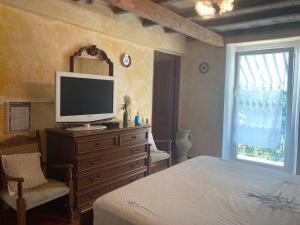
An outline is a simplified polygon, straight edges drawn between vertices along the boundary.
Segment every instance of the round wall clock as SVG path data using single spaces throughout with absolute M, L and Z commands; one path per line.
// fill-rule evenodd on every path
M 207 73 L 209 69 L 209 67 L 207 63 L 201 63 L 199 67 L 200 72 L 205 73 Z
M 121 62 L 123 66 L 128 67 L 131 65 L 131 57 L 127 54 L 122 54 L 120 58 Z

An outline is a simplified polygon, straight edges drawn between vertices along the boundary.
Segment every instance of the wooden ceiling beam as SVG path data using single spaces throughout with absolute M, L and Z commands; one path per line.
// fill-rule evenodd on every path
M 174 30 L 178 32 L 194 38 L 201 41 L 214 46 L 224 47 L 224 38 L 218 34 L 215 33 L 189 20 L 182 17 L 174 12 L 163 7 L 149 0 L 105 0 L 109 3 L 116 7 L 122 8 L 123 9 L 134 13 L 141 17 L 155 22 L 163 26 Z
M 271 6 L 275 8 L 277 4 L 280 7 L 284 7 L 285 5 L 289 5 L 293 2 L 290 0 L 285 0 L 287 1 L 279 0 L 250 0 L 248 1 L 237 1 L 234 5 L 234 11 L 221 15 L 223 16 L 218 16 L 215 18 L 222 18 L 229 17 L 232 15 L 249 13 L 254 12 L 258 10 L 261 10 L 261 6 L 264 6 L 263 10 L 264 8 L 268 9 L 268 5 L 271 4 L 275 4 Z M 188 8 L 183 11 L 178 13 L 181 16 L 186 18 L 191 19 L 195 17 L 200 18 L 200 17 L 196 12 L 194 7 L 190 7 L 192 8 Z M 150 21 L 147 21 L 143 24 L 146 27 L 156 26 L 156 23 Z M 206 19 L 201 19 L 204 20 Z
M 288 23 L 296 22 L 300 22 L 300 13 L 296 14 L 281 16 L 270 18 L 266 18 L 260 19 L 244 22 L 239 22 L 232 24 L 227 24 L 216 26 L 211 26 L 207 28 L 209 29 L 220 32 L 224 32 L 238 30 L 247 30 L 251 28 L 259 27 L 263 27 L 273 25 L 280 24 L 283 26 Z
M 143 19 L 142 22 L 143 26 L 146 27 L 150 27 L 158 25 L 157 23 L 147 19 Z
M 127 11 L 117 7 L 111 7 L 113 12 L 115 12 L 113 13 L 119 15 L 128 13 L 131 13 Z M 169 2 L 173 0 L 154 0 L 152 1 L 158 4 L 168 3 Z M 95 1 L 93 0 L 87 0 L 90 1 Z M 179 1 L 181 0 L 176 0 Z
M 289 0 L 284 0 L 286 1 L 280 0 L 252 0 L 250 1 L 237 1 L 235 4 L 234 11 L 224 14 L 221 16 L 217 16 L 216 19 L 221 18 L 223 19 L 229 17 L 238 15 L 242 15 L 259 11 L 267 10 L 271 8 L 282 8 L 288 6 L 295 5 L 299 4 L 299 1 Z M 187 18 L 192 19 L 195 17 L 199 18 L 199 16 L 195 10 L 194 7 L 191 7 L 178 14 L 181 16 Z M 155 26 L 156 24 L 152 22 L 146 22 L 144 27 L 148 27 Z M 200 19 L 204 21 L 206 19 Z
M 267 9 L 271 7 L 282 7 L 290 5 L 290 3 L 295 0 L 251 0 L 247 1 L 236 1 L 234 4 L 234 8 L 232 12 L 228 12 L 220 16 L 217 16 L 217 18 L 222 18 L 229 17 L 233 15 L 250 13 L 254 12 L 258 10 L 263 10 Z M 200 17 L 197 13 L 193 7 L 188 9 L 187 9 L 181 14 L 182 16 L 187 18 Z
M 298 6 L 294 6 L 282 8 L 274 9 L 270 9 L 263 11 L 259 11 L 254 13 L 234 16 L 222 18 L 223 17 L 215 18 L 217 19 L 204 20 L 200 22 L 197 23 L 200 25 L 206 27 L 218 26 L 234 24 L 236 23 L 249 22 L 262 19 L 270 19 L 284 16 L 300 14 L 300 3 Z
M 165 27 L 164 30 L 166 33 L 177 33 L 177 32 L 169 28 Z
M 236 1 L 234 4 L 234 8 L 232 12 L 230 12 L 226 13 L 221 16 L 216 16 L 222 18 L 233 15 L 241 13 L 243 13 L 242 14 L 250 12 L 248 13 L 263 9 L 260 7 L 264 6 L 262 7 L 268 8 L 268 5 L 273 4 L 277 4 L 280 6 L 278 7 L 283 7 L 282 4 L 278 4 L 278 3 L 282 3 L 286 4 L 287 2 L 299 1 L 297 0 L 251 0 L 249 1 Z M 183 11 L 180 15 L 187 18 L 199 17 L 194 7 L 187 9 Z
M 253 34 L 266 33 L 273 33 L 275 29 L 276 30 L 282 30 L 282 31 L 286 30 L 299 29 L 300 25 L 300 22 L 293 22 L 289 23 L 281 24 L 276 24 L 267 26 L 259 27 L 255 27 L 246 29 L 238 30 L 232 30 L 223 32 L 219 32 L 226 37 L 237 36 Z
M 122 14 L 129 13 L 129 12 L 117 7 L 111 7 L 112 10 L 114 14 L 121 15 Z

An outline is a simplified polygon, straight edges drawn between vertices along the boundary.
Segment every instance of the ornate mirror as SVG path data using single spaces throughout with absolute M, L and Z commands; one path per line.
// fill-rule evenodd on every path
M 70 57 L 70 71 L 73 72 L 89 74 L 100 75 L 104 75 L 108 74 L 109 76 L 113 76 L 113 64 L 106 54 L 103 50 L 97 48 L 96 45 L 91 45 L 93 46 L 84 47 Z

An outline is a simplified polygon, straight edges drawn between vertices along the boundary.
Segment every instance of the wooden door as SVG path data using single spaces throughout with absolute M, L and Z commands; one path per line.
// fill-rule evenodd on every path
M 173 143 L 172 148 L 172 155 L 175 156 L 175 142 L 176 134 L 178 126 L 178 113 L 179 91 L 180 69 L 180 57 L 163 53 L 155 53 L 154 71 L 153 92 L 153 101 L 152 124 L 152 130 L 154 139 L 165 140 L 172 140 Z

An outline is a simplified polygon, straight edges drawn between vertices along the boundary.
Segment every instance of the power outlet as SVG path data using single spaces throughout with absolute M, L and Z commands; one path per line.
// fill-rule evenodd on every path
M 5 100 L 4 96 L 0 96 L 0 105 L 3 105 L 4 104 Z

